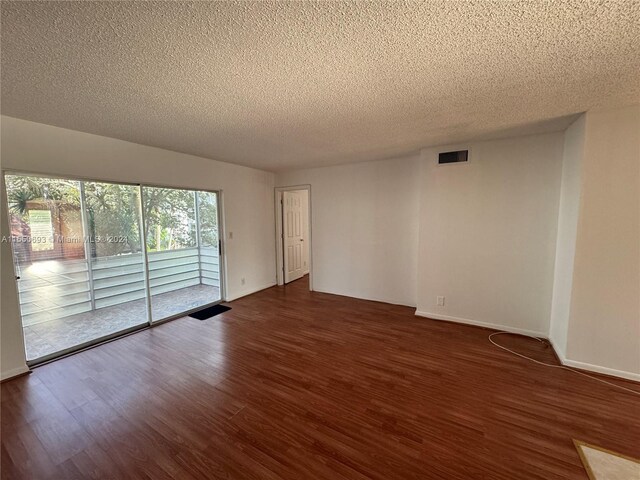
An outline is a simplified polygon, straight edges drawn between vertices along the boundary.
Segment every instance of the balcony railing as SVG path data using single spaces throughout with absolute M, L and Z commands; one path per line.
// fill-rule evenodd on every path
M 144 298 L 146 294 L 144 264 L 142 253 L 96 258 L 91 263 L 91 283 L 89 273 L 89 263 L 85 260 L 54 260 L 40 261 L 18 267 L 21 279 L 18 283 L 23 326 L 28 326 L 96 309 L 123 304 Z M 149 265 L 149 286 L 151 296 L 201 284 L 220 287 L 218 251 L 216 247 L 194 247 L 182 249 L 148 253 Z

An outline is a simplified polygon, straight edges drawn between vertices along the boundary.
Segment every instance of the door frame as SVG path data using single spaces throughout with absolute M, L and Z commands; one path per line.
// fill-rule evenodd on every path
M 306 190 L 308 194 L 307 216 L 308 220 L 308 244 L 309 256 L 308 260 L 309 264 L 309 290 L 313 292 L 313 259 L 312 226 L 312 193 L 310 184 L 297 185 L 281 187 L 275 187 L 274 192 L 275 225 L 276 247 L 276 263 L 277 285 L 284 285 L 284 253 L 282 204 L 283 192 L 288 191 L 293 191 Z
M 53 174 L 8 168 L 1 168 L 0 173 L 0 179 L 2 194 L 1 204 L 7 215 L 7 231 L 10 235 L 11 224 L 5 179 L 6 175 L 19 175 L 59 179 L 66 179 L 81 182 L 90 182 L 126 185 L 139 188 L 139 208 L 140 230 L 144 263 L 145 288 L 147 292 L 147 302 L 151 301 L 149 294 L 149 280 L 148 261 L 146 247 L 146 232 L 144 232 L 144 215 L 142 210 L 143 187 L 150 187 L 176 189 L 190 191 L 214 193 L 217 195 L 218 232 L 219 246 L 220 299 L 198 307 L 154 321 L 151 316 L 150 305 L 147 305 L 147 319 L 144 323 L 104 336 L 31 360 L 27 360 L 21 310 L 17 283 L 18 277 L 13 256 L 13 246 L 10 244 L 11 254 L 11 263 L 16 291 L 16 304 L 20 317 L 21 337 L 25 363 L 29 369 L 39 366 L 123 337 L 188 315 L 196 311 L 226 302 L 227 283 L 227 266 L 224 222 L 225 222 L 223 190 L 206 189 L 194 187 L 185 187 L 150 183 L 142 181 L 132 181 L 104 180 L 80 175 Z

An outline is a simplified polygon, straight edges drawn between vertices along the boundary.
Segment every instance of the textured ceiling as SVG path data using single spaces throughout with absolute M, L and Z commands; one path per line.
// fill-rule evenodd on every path
M 382 158 L 428 146 L 496 136 L 503 132 L 542 131 L 566 126 L 568 119 L 558 118 L 594 107 L 630 103 L 640 98 L 640 1 L 596 2 L 489 1 L 371 2 L 2 2 L 2 114 L 269 170 L 323 165 Z

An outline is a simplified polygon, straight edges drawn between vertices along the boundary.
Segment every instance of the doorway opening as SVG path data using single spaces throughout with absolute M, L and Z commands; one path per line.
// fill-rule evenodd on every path
M 309 289 L 313 291 L 311 224 L 311 190 L 310 185 L 300 185 L 302 186 L 280 187 L 275 189 L 276 220 L 276 237 L 277 281 L 278 285 L 283 285 L 308 275 L 309 279 Z

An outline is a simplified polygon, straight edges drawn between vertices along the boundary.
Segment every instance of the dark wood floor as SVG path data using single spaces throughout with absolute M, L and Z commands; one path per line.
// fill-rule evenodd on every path
M 1 463 L 3 479 L 131 478 L 226 479 L 345 479 L 522 479 L 587 478 L 573 444 L 574 438 L 636 457 L 640 456 L 640 398 L 565 371 L 538 366 L 493 347 L 487 340 L 489 330 L 413 317 L 413 309 L 307 291 L 306 279 L 284 287 L 275 287 L 232 303 L 233 310 L 206 321 L 183 318 L 35 369 L 32 374 L 1 385 Z M 501 341 L 546 361 L 554 361 L 552 350 L 534 341 L 501 337 Z

